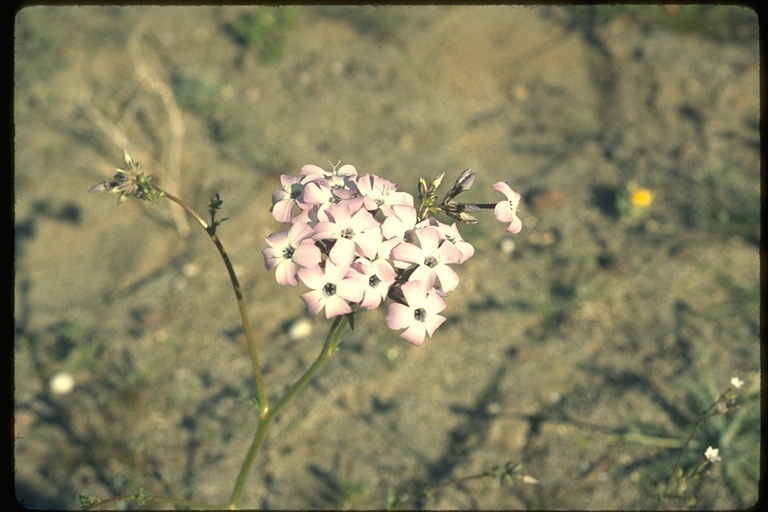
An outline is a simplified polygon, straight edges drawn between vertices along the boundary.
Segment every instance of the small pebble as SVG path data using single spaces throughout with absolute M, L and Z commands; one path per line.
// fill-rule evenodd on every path
M 514 240 L 510 238 L 506 238 L 500 241 L 500 249 L 502 253 L 506 254 L 510 254 L 515 251 L 516 246 Z
M 306 318 L 300 318 L 291 323 L 288 329 L 287 333 L 290 340 L 294 341 L 305 338 L 310 335 L 313 329 L 313 325 L 310 319 Z
M 58 372 L 50 379 L 49 386 L 52 393 L 56 395 L 65 395 L 70 393 L 74 388 L 75 382 L 73 376 L 66 372 Z

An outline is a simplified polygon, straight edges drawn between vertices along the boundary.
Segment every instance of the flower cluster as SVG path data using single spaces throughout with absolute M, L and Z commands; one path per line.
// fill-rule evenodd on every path
M 134 161 L 127 151 L 123 149 L 123 155 L 125 168 L 117 168 L 114 176 L 112 180 L 102 182 L 92 187 L 88 192 L 95 193 L 106 192 L 120 194 L 118 198 L 118 204 L 124 202 L 127 197 L 133 196 L 153 203 L 163 197 L 164 193 L 152 185 L 152 177 L 141 172 L 139 163 Z
M 446 320 L 440 313 L 446 308 L 445 297 L 458 286 L 459 278 L 453 267 L 463 263 L 473 256 L 474 248 L 462 238 L 455 223 L 446 225 L 429 215 L 440 210 L 451 217 L 470 223 L 478 222 L 471 214 L 483 208 L 493 209 L 498 220 L 510 223 L 508 231 L 515 234 L 523 227 L 516 213 L 520 196 L 501 181 L 493 187 L 507 197 L 505 201 L 482 205 L 457 203 L 454 198 L 473 184 L 475 175 L 466 169 L 440 203 L 437 199 L 436 190 L 442 180 L 442 174 L 428 186 L 422 178 L 419 185 L 420 204 L 416 205 L 412 195 L 398 190 L 396 184 L 374 174 L 358 175 L 356 168 L 348 164 L 326 171 L 315 165 L 305 165 L 298 176 L 282 175 L 282 187 L 273 193 L 271 211 L 275 219 L 291 226 L 266 238 L 269 247 L 262 251 L 267 270 L 274 270 L 278 284 L 294 286 L 300 281 L 311 290 L 300 296 L 313 316 L 324 309 L 327 318 L 353 313 L 356 308 L 371 309 L 379 307 L 387 298 L 391 299 L 386 320 L 388 326 L 395 330 L 405 329 L 400 335 L 413 345 L 421 345 L 427 334 L 431 335 Z

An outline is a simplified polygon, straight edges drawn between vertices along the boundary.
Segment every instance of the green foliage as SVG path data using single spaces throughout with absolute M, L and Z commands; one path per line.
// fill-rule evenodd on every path
M 181 108 L 192 112 L 203 117 L 208 116 L 214 112 L 216 107 L 221 90 L 221 86 L 216 82 L 200 77 L 187 77 L 178 75 L 174 77 L 172 83 L 173 90 L 176 101 Z
M 237 44 L 246 49 L 255 49 L 264 61 L 269 62 L 276 61 L 282 56 L 289 32 L 295 25 L 297 17 L 297 10 L 293 7 L 281 7 L 279 8 L 261 8 L 240 14 L 236 19 L 225 26 L 227 32 Z
M 653 485 L 667 480 L 666 488 L 659 501 L 667 506 L 674 505 L 694 506 L 704 491 L 704 486 L 713 486 L 712 477 L 707 475 L 715 465 L 722 466 L 721 478 L 725 488 L 737 500 L 746 506 L 757 497 L 752 494 L 759 480 L 759 454 L 754 448 L 760 444 L 759 391 L 759 379 L 749 378 L 750 383 L 740 390 L 730 387 L 712 400 L 712 390 L 695 381 L 685 380 L 679 384 L 688 391 L 684 404 L 690 416 L 699 415 L 699 421 L 689 426 L 678 425 L 689 438 L 681 440 L 679 432 L 664 432 L 649 425 L 641 426 L 642 433 L 632 428 L 636 436 L 623 436 L 625 440 L 651 445 L 660 446 L 659 440 L 678 438 L 683 447 L 660 453 L 658 457 L 650 460 L 644 469 L 640 485 Z M 707 462 L 704 453 L 707 446 L 716 447 L 722 456 L 722 462 Z

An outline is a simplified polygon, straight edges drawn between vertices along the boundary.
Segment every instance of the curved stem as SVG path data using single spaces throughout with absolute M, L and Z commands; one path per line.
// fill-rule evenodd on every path
M 256 382 L 256 390 L 260 413 L 263 419 L 269 408 L 255 341 L 248 316 L 245 301 L 242 294 L 242 290 L 229 257 L 217 235 L 214 227 L 210 225 L 182 200 L 163 190 L 164 197 L 179 205 L 193 217 L 206 231 L 222 257 L 230 278 L 238 305 L 242 323 L 247 342 L 248 350 Z
M 229 509 L 237 509 L 248 477 L 253 467 L 257 455 L 265 439 L 269 427 L 272 421 L 276 416 L 306 385 L 335 351 L 341 340 L 341 336 L 349 322 L 348 316 L 339 316 L 334 319 L 321 351 L 313 363 L 305 372 L 288 390 L 273 408 L 268 410 L 263 416 L 237 478 L 228 506 Z

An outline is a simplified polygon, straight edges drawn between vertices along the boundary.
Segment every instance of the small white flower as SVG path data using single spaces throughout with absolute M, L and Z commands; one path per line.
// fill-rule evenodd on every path
M 705 452 L 705 456 L 709 462 L 713 463 L 717 462 L 721 460 L 721 458 L 719 455 L 719 449 L 709 446 Z
M 730 380 L 731 386 L 733 386 L 735 389 L 739 389 L 744 385 L 744 381 L 740 380 L 738 377 L 734 377 Z

